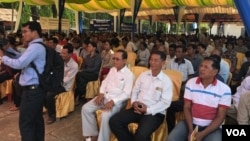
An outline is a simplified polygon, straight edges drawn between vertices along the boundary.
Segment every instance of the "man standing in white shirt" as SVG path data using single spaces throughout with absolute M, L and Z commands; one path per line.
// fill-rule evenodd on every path
M 109 72 L 106 78 L 102 82 L 99 95 L 98 95 L 90 101 L 84 105 L 83 105 L 81 113 L 82 119 L 82 126 L 83 136 L 86 138 L 90 137 L 92 141 L 110 141 L 110 129 L 108 124 L 110 117 L 121 110 L 126 104 L 126 100 L 129 99 L 134 79 L 133 73 L 126 67 L 127 52 L 123 50 L 118 50 L 113 57 L 113 62 L 114 66 Z M 99 135 L 98 134 L 98 129 L 95 116 L 95 111 L 99 109 L 103 109 L 101 117 L 101 122 L 100 126 Z
M 165 111 L 169 106 L 172 100 L 172 82 L 168 76 L 162 72 L 162 66 L 165 64 L 166 54 L 160 51 L 153 51 L 151 55 L 149 62 L 150 62 L 150 70 L 142 73 L 137 79 L 134 87 L 132 91 L 131 101 L 132 107 L 115 115 L 110 119 L 109 124 L 112 131 L 115 135 L 119 141 L 150 141 L 151 135 L 161 124 L 165 117 Z M 138 128 L 134 136 L 130 131 L 129 133 L 128 124 L 134 122 L 138 123 Z

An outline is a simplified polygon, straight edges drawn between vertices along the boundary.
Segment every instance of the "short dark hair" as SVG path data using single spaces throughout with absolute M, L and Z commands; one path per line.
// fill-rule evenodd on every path
M 122 53 L 122 59 L 127 59 L 128 55 L 126 51 L 121 49 L 120 49 L 116 51 Z
M 52 40 L 54 42 L 52 43 L 58 44 L 58 39 L 56 37 L 52 37 L 47 40 Z
M 11 36 L 7 36 L 7 38 L 8 42 L 12 45 L 15 45 L 16 44 L 16 40 L 15 36 L 9 35 Z
M 205 57 L 204 60 L 210 61 L 214 62 L 212 64 L 212 68 L 215 69 L 219 70 L 218 71 L 219 74 L 220 69 L 220 65 L 221 57 L 217 55 L 210 55 L 209 57 Z
M 90 44 L 95 48 L 97 48 L 97 43 L 93 42 L 89 42 L 88 44 Z
M 77 43 L 80 45 L 82 45 L 82 41 L 80 37 L 76 36 L 77 37 L 73 37 L 72 42 Z
M 229 47 L 227 46 L 231 44 L 232 46 L 232 50 L 234 47 L 234 43 L 232 42 L 227 42 L 226 44 L 226 48 Z
M 22 27 L 24 27 L 28 26 L 28 28 L 32 31 L 37 31 L 37 32 L 40 38 L 41 36 L 42 38 L 42 31 L 40 23 L 39 23 L 35 21 L 31 21 L 27 22 L 23 24 L 22 23 Z
M 119 46 L 119 42 L 120 42 L 118 38 L 112 38 L 111 41 L 112 46 L 117 47 Z
M 176 46 L 175 50 L 177 50 L 177 48 L 181 48 L 182 50 L 182 52 L 186 52 L 186 47 L 183 46 L 183 45 L 180 45 Z
M 68 43 L 64 45 L 63 48 L 63 49 L 67 49 L 68 51 L 68 53 L 73 53 L 74 48 L 71 43 Z
M 166 59 L 166 54 L 164 52 L 156 50 L 157 51 L 152 51 L 150 57 L 150 59 L 153 54 L 158 55 L 159 55 L 162 61 L 165 61 Z
M 192 47 L 193 50 L 197 50 L 197 46 L 194 44 L 188 44 L 187 47 Z
M 173 48 L 175 51 L 176 47 L 176 45 L 177 44 L 173 43 L 169 45 L 169 48 Z
M 200 43 L 196 46 L 199 46 L 203 48 L 205 51 L 206 49 L 206 45 L 202 43 Z
M 250 56 L 250 51 L 246 51 L 245 54 L 245 55 L 248 59 Z
M 142 45 L 143 45 L 144 48 L 147 48 L 148 45 L 144 42 L 139 43 Z

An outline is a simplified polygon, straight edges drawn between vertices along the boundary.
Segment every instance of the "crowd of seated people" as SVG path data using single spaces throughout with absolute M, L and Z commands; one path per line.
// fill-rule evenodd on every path
M 132 41 L 130 34 L 123 33 L 119 34 L 115 33 L 92 33 L 79 35 L 75 34 L 70 34 L 67 36 L 63 34 L 54 34 L 48 35 L 44 34 L 44 41 L 47 45 L 56 49 L 60 54 L 64 45 L 70 42 L 74 48 L 72 55 L 71 54 L 73 60 L 77 61 L 77 57 L 81 57 L 83 60 L 82 66 L 76 75 L 75 99 L 76 105 L 83 104 L 87 100 L 79 101 L 79 99 L 84 98 L 86 91 L 86 86 L 88 82 L 98 80 L 99 72 L 101 72 L 101 81 L 104 81 L 107 76 L 114 65 L 114 54 L 123 50 L 127 52 L 135 52 L 138 57 L 134 60 L 136 66 L 141 66 L 151 68 L 150 59 L 150 54 L 156 51 L 161 51 L 167 56 L 162 66 L 162 69 L 168 69 L 180 71 L 183 77 L 179 100 L 171 102 L 169 106 L 166 106 L 166 119 L 168 126 L 168 133 L 170 134 L 176 126 L 176 120 L 175 113 L 184 111 L 185 105 L 190 103 L 185 103 L 185 99 L 192 100 L 186 93 L 187 90 L 186 85 L 192 85 L 188 82 L 201 75 L 200 70 L 205 65 L 201 63 L 208 57 L 217 58 L 219 57 L 219 62 L 220 68 L 214 77 L 226 85 L 230 73 L 233 73 L 233 78 L 237 78 L 237 86 L 233 86 L 229 85 L 229 87 L 238 87 L 247 77 L 247 73 L 249 69 L 249 53 L 250 45 L 249 47 L 247 38 L 241 37 L 238 38 L 229 36 L 227 37 L 223 37 L 211 35 L 207 35 L 201 40 L 194 35 L 173 35 L 161 34 L 159 38 L 153 34 L 149 35 L 143 34 L 137 34 Z M 236 55 L 237 53 L 241 53 L 245 54 L 245 58 L 241 67 L 238 71 L 236 67 L 238 61 Z M 223 59 L 229 59 L 231 63 L 231 67 L 227 62 Z M 237 93 L 232 90 L 232 94 Z M 93 134 L 93 136 L 97 136 L 99 134 Z M 207 59 L 206 63 L 210 61 Z M 235 118 L 237 121 L 237 114 Z M 85 136 L 91 136 L 89 135 L 84 135 Z

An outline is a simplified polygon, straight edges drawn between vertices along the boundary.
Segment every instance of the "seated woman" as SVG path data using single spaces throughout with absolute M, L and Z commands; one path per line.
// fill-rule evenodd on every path
M 102 64 L 101 73 L 100 80 L 102 81 L 108 73 L 110 69 L 113 65 L 112 56 L 113 58 L 114 53 L 112 49 L 111 48 L 111 42 L 107 40 L 107 41 L 104 42 L 104 49 L 101 53 Z

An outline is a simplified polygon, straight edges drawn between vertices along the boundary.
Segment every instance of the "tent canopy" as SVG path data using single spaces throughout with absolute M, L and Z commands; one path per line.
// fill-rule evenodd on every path
M 155 9 L 161 9 L 170 8 L 176 6 L 198 7 L 222 6 L 234 6 L 234 4 L 233 0 L 142 0 L 142 2 L 140 10 Z M 132 0 L 66 0 L 66 7 L 78 11 L 86 11 L 84 12 L 98 11 L 105 10 L 103 11 L 112 10 L 122 9 L 125 8 L 129 9 L 131 8 L 130 1 Z M 54 4 L 59 1 L 57 0 L 22 0 L 24 3 L 32 5 L 47 5 Z M 2 2 L 8 3 L 15 2 L 20 2 L 20 0 L 0 0 L 0 4 Z

